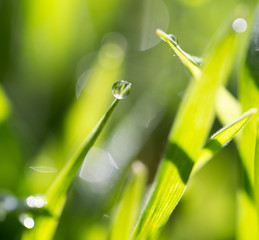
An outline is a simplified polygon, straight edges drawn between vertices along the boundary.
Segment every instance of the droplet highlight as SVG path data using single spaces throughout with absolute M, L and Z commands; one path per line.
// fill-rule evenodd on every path
M 37 195 L 39 196 L 30 196 L 26 199 L 26 203 L 29 207 L 34 208 L 42 208 L 46 203 L 45 198 L 46 197 L 42 196 Z
M 25 225 L 23 226 L 29 229 L 32 229 L 34 227 L 35 223 L 33 218 L 27 214 L 23 213 L 24 214 L 20 214 L 19 219 L 22 225 Z
M 174 44 L 178 45 L 178 40 L 176 36 L 172 34 L 169 34 L 170 39 L 172 40 Z
M 123 99 L 127 97 L 129 94 L 131 90 L 131 83 L 128 82 L 124 80 L 120 80 L 122 81 L 119 81 L 113 84 L 112 88 L 112 92 L 115 98 L 119 99 Z
M 30 217 L 28 217 L 24 219 L 24 226 L 29 229 L 33 228 L 35 223 L 34 224 L 34 219 Z
M 247 28 L 247 23 L 245 19 L 241 18 L 238 18 L 234 20 L 232 24 L 232 27 L 235 32 L 240 33 L 244 32 Z
M 4 208 L 7 211 L 14 211 L 18 206 L 18 201 L 14 196 L 8 195 L 9 196 L 5 196 L 1 204 L 1 201 L 0 203 Z

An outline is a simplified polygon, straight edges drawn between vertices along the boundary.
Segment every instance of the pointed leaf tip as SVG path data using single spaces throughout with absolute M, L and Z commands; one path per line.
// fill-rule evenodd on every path
M 209 161 L 215 154 L 218 151 L 222 148 L 226 146 L 236 135 L 246 124 L 249 119 L 255 114 L 258 112 L 258 108 L 252 108 L 246 112 L 234 121 L 232 122 L 228 125 L 224 127 L 214 134 L 211 137 L 202 150 L 201 149 L 200 155 L 197 162 L 196 163 L 192 172 L 192 176 Z

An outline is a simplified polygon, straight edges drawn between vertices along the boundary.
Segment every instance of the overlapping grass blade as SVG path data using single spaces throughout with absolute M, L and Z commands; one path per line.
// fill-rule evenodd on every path
M 219 86 L 220 82 L 225 82 L 233 65 L 234 60 L 239 44 L 239 35 L 228 28 L 224 38 L 219 40 L 215 48 L 210 50 L 206 59 L 200 80 L 191 82 L 177 114 L 175 122 L 169 136 L 169 141 L 164 158 L 161 163 L 148 201 L 140 217 L 133 233 L 131 239 L 153 239 L 157 237 L 160 231 L 167 221 L 171 213 L 179 201 L 184 191 L 193 166 L 198 156 L 198 153 L 208 134 L 214 118 L 214 102 Z
M 257 221 L 253 214 L 255 206 L 252 199 L 249 200 L 249 197 L 244 194 L 253 195 L 252 190 L 254 172 L 256 171 L 253 165 L 254 164 L 253 155 L 255 143 L 255 125 L 254 120 L 247 126 L 245 133 L 242 134 L 242 138 L 239 150 L 241 154 L 242 162 L 245 168 L 244 173 L 245 178 L 244 183 L 245 192 L 242 192 L 243 190 L 238 194 L 239 198 L 238 203 L 240 204 L 239 209 L 240 220 L 238 224 L 238 230 L 237 234 L 239 239 L 253 239 L 258 238 L 258 232 L 257 228 L 249 227 L 245 222 L 250 222 Z M 216 104 L 216 111 L 220 121 L 224 124 L 231 121 L 241 113 L 241 109 L 246 110 L 252 107 L 258 107 L 256 98 L 259 96 L 256 86 L 251 86 L 249 78 L 251 78 L 251 73 L 246 63 L 246 65 L 243 71 L 243 84 L 241 80 L 241 88 L 240 95 L 242 100 L 243 97 L 242 105 L 223 87 L 220 88 L 218 94 Z M 193 62 L 189 55 L 182 51 L 180 47 L 171 43 L 170 39 L 164 39 L 169 36 L 160 31 L 159 30 L 158 35 L 169 44 L 179 57 L 183 63 L 190 71 L 195 78 L 198 79 L 200 75 L 198 65 Z M 240 141 L 240 137 L 235 139 Z M 257 55 L 253 53 L 254 58 Z M 256 64 L 256 60 L 252 61 Z M 247 91 L 247 95 L 243 93 Z M 254 223 L 255 227 L 258 223 Z M 251 231 L 252 228 L 256 231 Z M 255 186 L 255 192 L 257 189 Z M 252 19 L 252 14 L 250 18 Z
M 254 151 L 256 142 L 257 128 L 257 120 L 255 119 L 249 123 L 246 128 L 242 133 L 239 148 L 240 153 L 244 166 L 248 172 L 248 176 L 251 183 L 255 182 L 254 181 Z M 259 89 L 256 82 L 259 80 L 253 77 L 249 68 L 248 63 L 246 63 L 243 70 L 241 75 L 240 86 L 240 99 L 242 106 L 244 110 L 254 107 L 259 108 Z
M 132 175 L 123 195 L 121 202 L 120 202 L 114 218 L 112 228 L 110 240 L 125 240 L 129 239 L 131 232 L 136 221 L 138 216 L 145 187 L 147 178 L 147 170 L 144 165 L 140 162 L 134 162 L 132 166 Z
M 61 213 L 66 200 L 66 195 L 69 188 L 72 182 L 87 153 L 92 146 L 103 129 L 107 121 L 111 115 L 113 111 L 117 105 L 119 100 L 116 98 L 106 113 L 99 122 L 88 138 L 85 140 L 79 149 L 69 161 L 68 161 L 46 193 L 47 204 L 45 208 L 50 216 L 39 216 L 36 220 L 36 224 L 35 228 L 31 230 L 27 230 L 23 236 L 23 239 L 47 240 L 52 238 L 56 228 Z
M 225 125 L 237 118 L 241 113 L 241 106 L 238 101 L 226 88 L 222 86 L 219 90 L 217 94 L 216 103 L 215 101 L 216 106 L 216 110 L 217 114 L 223 125 Z M 178 42 L 175 42 L 171 35 L 166 34 L 166 33 L 159 29 L 157 29 L 156 33 L 162 40 L 169 44 L 169 45 L 174 51 L 177 55 L 181 61 L 191 73 L 195 80 L 199 80 L 201 76 L 202 72 L 200 64 L 201 64 L 201 59 L 191 55 L 182 50 Z
M 248 121 L 258 110 L 254 108 L 246 112 L 235 121 L 226 126 L 213 135 L 201 151 L 197 161 L 193 169 L 192 174 L 196 173 L 199 169 L 205 165 L 213 156 L 216 152 L 226 145 L 245 125 Z
M 241 135 L 240 143 L 238 147 L 244 170 L 246 174 L 243 174 L 243 182 L 238 194 L 238 204 L 237 239 L 241 240 L 246 239 L 258 239 L 259 237 L 258 216 L 254 216 L 257 207 L 253 198 L 258 196 L 256 185 L 255 173 L 258 173 L 256 168 L 257 164 L 256 154 L 257 138 L 257 128 L 258 120 L 254 119 L 248 123 Z M 259 106 L 258 62 L 259 57 L 255 40 L 258 36 L 258 31 L 259 13 L 258 8 L 256 12 L 257 16 L 255 20 L 254 27 L 247 55 L 244 61 L 240 76 L 239 94 L 242 107 L 245 110 L 254 107 L 258 108 Z M 251 18 L 254 16 L 251 13 Z M 246 223 L 249 222 L 250 226 Z

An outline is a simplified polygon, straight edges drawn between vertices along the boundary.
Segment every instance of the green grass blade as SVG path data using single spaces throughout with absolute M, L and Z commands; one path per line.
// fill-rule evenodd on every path
M 88 138 L 85 140 L 79 149 L 74 155 L 66 164 L 61 171 L 53 183 L 47 191 L 45 197 L 46 195 L 47 206 L 46 204 L 45 208 L 51 216 L 39 216 L 36 220 L 36 225 L 34 229 L 26 231 L 22 239 L 42 239 L 46 240 L 48 239 L 52 239 L 54 233 L 60 216 L 64 206 L 66 199 L 66 194 L 72 182 L 86 155 L 89 150 L 93 145 L 97 138 L 100 134 L 109 118 L 120 100 L 116 99 L 114 101 L 106 113 L 99 122 Z
M 111 240 L 125 240 L 129 239 L 131 233 L 138 216 L 145 187 L 147 178 L 147 170 L 144 165 L 140 162 L 135 162 L 132 166 L 132 175 L 127 187 L 124 192 L 123 197 L 116 212 L 115 217 L 113 223 L 111 234 Z
M 232 121 L 240 115 L 242 110 L 248 110 L 249 108 L 256 107 L 258 108 L 258 99 L 258 91 L 255 86 L 250 86 L 255 84 L 251 83 L 251 73 L 246 63 L 246 65 L 243 71 L 243 76 L 241 82 L 240 93 L 242 105 L 228 92 L 226 88 L 222 87 L 219 90 L 216 103 L 216 109 L 217 115 L 220 120 L 224 125 Z M 236 138 L 238 144 L 243 166 L 245 167 L 244 174 L 246 177 L 245 191 L 250 195 L 253 194 L 251 190 L 254 179 L 254 174 L 253 167 L 254 162 L 253 160 L 255 141 L 255 125 L 254 120 L 247 124 L 249 125 L 246 128 L 245 133 L 243 133 Z M 250 227 L 243 223 L 248 221 L 252 222 L 255 217 L 252 217 L 252 213 L 253 203 L 247 204 L 248 200 L 244 200 L 244 193 L 238 195 L 241 199 L 237 202 L 244 205 L 239 205 L 239 208 L 247 209 L 242 211 L 240 219 L 246 218 L 246 220 L 239 220 L 242 222 L 238 224 L 238 233 L 239 239 L 252 239 L 257 238 L 257 230 L 253 234 Z M 177 54 L 183 63 L 191 72 L 195 79 L 198 79 L 199 75 L 198 66 L 193 64 L 193 62 L 188 62 L 189 58 L 189 55 L 185 55 L 184 52 L 178 53 L 181 49 L 177 48 L 172 44 L 170 44 L 170 38 L 166 42 L 170 45 Z M 257 54 L 251 54 L 255 59 Z M 250 21 L 253 17 L 253 13 L 250 17 Z M 245 237 L 249 233 L 251 237 Z M 257 61 L 253 60 L 252 62 L 256 63 Z M 255 9 L 254 5 L 251 9 Z M 169 35 L 162 36 L 164 38 Z M 247 92 L 246 94 L 243 92 Z
M 245 125 L 248 121 L 258 110 L 254 108 L 246 112 L 236 120 L 218 131 L 218 132 L 214 134 L 206 144 L 202 150 L 201 149 L 200 155 L 193 169 L 192 174 L 194 174 L 210 160 L 216 152 L 226 145 Z
M 55 207 L 55 202 L 61 193 L 62 194 L 66 193 L 68 188 L 70 185 L 75 175 L 82 163 L 87 153 L 94 143 L 101 132 L 110 116 L 115 108 L 119 101 L 120 100 L 116 99 L 114 101 L 106 113 L 102 118 L 90 135 L 73 157 L 69 160 L 60 173 L 50 188 L 47 192 L 46 195 L 49 202 L 48 207 L 50 210 L 54 205 Z
M 222 86 L 219 90 L 217 94 L 216 103 L 216 109 L 217 115 L 222 123 L 225 125 L 230 122 L 239 117 L 241 113 L 241 106 L 238 101 L 226 88 Z M 183 51 L 177 42 L 176 42 L 172 39 L 172 35 L 167 34 L 161 30 L 157 29 L 156 33 L 162 40 L 169 44 L 169 45 L 174 51 L 177 55 L 181 61 L 187 68 L 191 73 L 193 75 L 194 79 L 199 80 L 201 76 L 202 72 L 200 68 L 200 63 L 199 58 L 198 58 L 187 53 Z
M 13 131 L 11 121 L 12 123 L 12 105 L 1 84 L 0 85 L 0 160 L 0 188 L 15 192 L 17 191 L 17 183 L 22 181 L 22 177 L 23 173 L 22 173 L 21 169 L 24 163 L 22 159 L 22 152 L 18 140 L 17 136 Z
M 199 79 L 201 75 L 201 71 L 199 67 L 200 63 L 201 63 L 201 59 L 198 58 L 187 53 L 182 50 L 177 41 L 174 40 L 174 36 L 172 35 L 167 34 L 161 30 L 157 28 L 156 33 L 163 41 L 164 41 L 169 44 L 169 45 L 174 51 L 177 55 L 181 61 L 188 69 L 196 79 Z
M 253 185 L 254 179 L 254 155 L 255 151 L 254 151 L 256 143 L 256 131 L 257 121 L 256 119 L 250 122 L 242 133 L 239 148 L 240 153 L 243 164 L 248 173 L 249 180 Z M 254 79 L 249 68 L 248 63 L 246 63 L 242 72 L 240 83 L 240 99 L 242 106 L 244 110 L 254 107 L 259 108 L 259 89 L 256 82 L 259 80 Z
M 125 46 L 123 46 L 123 37 L 115 35 L 120 39 L 108 38 L 102 46 L 98 53 L 94 58 L 93 63 L 89 66 L 79 67 L 80 71 L 84 71 L 86 67 L 90 68 L 80 76 L 76 87 L 79 97 L 74 99 L 64 118 L 62 126 L 61 134 L 56 137 L 53 143 L 53 137 L 48 138 L 41 150 L 33 160 L 33 166 L 52 166 L 61 169 L 64 164 L 64 162 L 78 147 L 90 133 L 108 107 L 113 97 L 110 90 L 113 83 L 120 79 L 123 67 L 123 62 L 125 55 Z M 54 173 L 51 176 L 33 171 L 28 171 L 28 181 L 29 191 L 33 193 L 44 192 L 53 181 L 55 177 Z M 98 140 L 100 142 L 105 134 L 104 132 Z
M 148 203 L 145 207 L 132 235 L 132 239 L 153 239 L 157 237 L 160 231 L 167 221 L 171 213 L 174 209 L 183 194 L 194 163 L 198 156 L 198 152 L 203 145 L 208 134 L 214 118 L 214 103 L 220 82 L 225 82 L 233 65 L 235 56 L 238 49 L 239 43 L 237 34 L 229 29 L 224 38 L 219 41 L 215 48 L 211 50 L 205 60 L 204 69 L 199 81 L 192 81 L 184 98 L 177 114 L 175 122 L 169 136 L 169 141 L 165 156 L 162 161 L 154 183 Z
M 236 234 L 236 239 L 240 240 L 253 239 L 258 239 L 258 233 L 259 235 L 258 228 L 258 220 L 257 213 L 254 201 L 247 193 L 244 189 L 239 189 L 237 193 L 237 217 L 238 217 L 237 221 Z
M 255 184 L 255 198 L 256 202 L 257 214 L 259 217 L 259 119 L 257 119 L 257 135 L 256 142 L 255 153 L 254 168 Z
M 217 116 L 222 124 L 225 125 L 228 123 L 233 121 L 240 116 L 242 112 L 242 108 L 240 103 L 239 102 L 225 87 L 221 86 L 219 89 L 218 93 L 217 91 L 217 96 L 215 104 L 215 108 L 216 110 Z
M 9 117 L 10 110 L 10 106 L 7 98 L 1 86 L 0 87 L 0 123 L 7 119 L 8 115 Z
M 237 232 L 237 239 L 241 240 L 248 239 L 258 239 L 259 237 L 258 216 L 256 216 L 257 208 L 256 204 L 257 196 L 256 182 L 258 178 L 254 175 L 257 171 L 257 154 L 256 156 L 257 148 L 257 119 L 254 119 L 248 123 L 241 135 L 240 142 L 238 148 L 242 162 L 242 165 L 246 173 L 243 177 L 242 185 L 239 191 L 238 198 L 238 218 L 237 223 L 238 227 Z M 257 9 L 257 16 L 255 20 L 254 27 L 247 54 L 240 74 L 239 93 L 240 101 L 243 109 L 245 110 L 254 107 L 259 108 L 259 95 L 258 72 L 258 61 L 259 57 L 256 45 L 254 39 L 258 36 L 257 29 L 259 20 L 258 15 L 258 7 Z M 254 14 L 251 14 L 250 18 L 254 18 Z M 246 223 L 249 222 L 250 226 Z M 254 9 L 256 9 L 254 5 Z
M 75 101 L 73 103 L 64 120 L 64 137 L 63 144 L 64 150 L 68 148 L 70 150 L 84 139 L 84 136 L 90 133 L 91 129 L 95 126 L 96 122 L 100 119 L 103 113 L 108 107 L 112 97 L 110 93 L 110 86 L 121 78 L 121 74 L 123 70 L 123 63 L 125 55 L 125 50 L 122 45 L 122 42 L 116 41 L 113 39 L 104 44 L 100 50 L 93 65 L 91 67 L 86 73 L 81 75 L 81 78 L 85 79 L 85 85 L 81 92 L 80 97 Z M 82 75 L 86 75 L 83 78 Z

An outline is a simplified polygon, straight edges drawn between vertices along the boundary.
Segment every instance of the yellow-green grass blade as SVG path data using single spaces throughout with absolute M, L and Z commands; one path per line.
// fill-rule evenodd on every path
M 107 240 L 107 228 L 105 224 L 103 223 L 98 223 L 96 222 L 92 225 L 87 227 L 83 227 L 80 234 L 81 238 L 79 239 L 89 240 L 93 240 L 91 239 L 98 240 Z
M 259 224 L 257 212 L 257 194 L 258 189 L 256 189 L 257 185 L 256 181 L 258 176 L 254 176 L 257 171 L 257 138 L 258 130 L 257 125 L 258 119 L 254 119 L 248 123 L 241 135 L 240 142 L 238 148 L 244 170 L 247 174 L 244 174 L 241 189 L 239 190 L 238 199 L 237 234 L 237 239 L 242 240 L 247 239 L 246 235 L 251 239 L 259 239 Z M 246 58 L 243 65 L 240 76 L 239 95 L 240 100 L 243 110 L 253 107 L 259 108 L 258 64 L 259 57 L 255 40 L 258 35 L 257 28 L 259 20 L 257 16 L 255 20 L 253 33 L 251 39 Z M 257 9 L 257 14 L 258 16 L 258 7 Z M 249 222 L 250 226 L 246 223 Z
M 0 84 L 0 124 L 8 118 L 10 111 L 10 105 L 8 100 L 5 94 L 3 89 L 2 88 Z
M 240 153 L 243 164 L 248 173 L 249 180 L 253 186 L 254 178 L 254 158 L 256 141 L 257 129 L 257 119 L 252 120 L 242 132 L 240 141 L 239 148 Z M 243 70 L 241 74 L 240 85 L 240 99 L 242 106 L 244 110 L 254 107 L 259 108 L 259 89 L 256 83 L 259 80 L 254 79 L 249 68 L 248 63 L 246 63 Z
M 175 122 L 169 136 L 169 142 L 166 151 L 165 156 L 162 161 L 154 182 L 150 197 L 139 219 L 132 235 L 132 239 L 153 239 L 157 237 L 160 231 L 167 221 L 170 215 L 183 195 L 189 177 L 193 166 L 198 157 L 198 152 L 203 145 L 208 134 L 214 118 L 214 113 L 215 99 L 220 83 L 225 82 L 233 65 L 235 57 L 239 44 L 239 38 L 238 34 L 228 28 L 228 30 L 224 37 L 218 41 L 215 48 L 210 50 L 206 59 L 200 80 L 191 82 L 177 114 Z
M 40 239 L 45 240 L 52 239 L 54 233 L 58 223 L 59 218 L 62 212 L 66 199 L 66 195 L 69 188 L 87 153 L 93 145 L 99 135 L 102 131 L 107 121 L 111 115 L 120 100 L 115 99 L 112 104 L 108 110 L 93 130 L 89 137 L 84 141 L 78 151 L 76 151 L 72 158 L 68 161 L 59 174 L 55 180 L 45 194 L 47 203 L 45 207 L 50 216 L 38 216 L 35 221 L 36 222 L 35 227 L 31 230 L 26 230 L 23 236 L 23 239 L 33 239 L 38 240 Z
M 239 131 L 245 126 L 248 121 L 258 110 L 254 108 L 246 112 L 236 120 L 228 125 L 221 129 L 213 135 L 200 152 L 198 159 L 193 169 L 192 174 L 193 175 L 194 174 L 201 168 L 213 157 L 216 152 L 228 144 Z
M 217 115 L 220 120 L 223 124 L 232 121 L 240 114 L 242 110 L 241 104 L 228 92 L 226 88 L 222 87 L 219 90 L 217 99 L 216 104 L 216 109 Z M 250 138 L 251 135 L 249 133 L 244 135 L 243 134 L 241 148 L 240 148 L 242 159 L 247 159 L 242 161 L 245 168 L 243 173 L 246 179 L 245 181 L 244 179 L 246 191 L 249 195 L 253 194 L 251 190 L 253 178 L 253 151 L 252 149 L 254 145 L 254 137 Z M 250 199 L 250 204 L 247 204 L 248 200 L 245 200 L 244 193 L 237 194 L 239 199 L 238 204 L 245 204 L 238 207 L 244 209 L 237 212 L 243 216 L 240 216 L 240 222 L 238 222 L 238 229 L 237 234 L 239 239 L 247 239 L 246 235 L 249 234 L 252 238 L 248 237 L 249 239 L 253 239 L 257 238 L 258 231 L 254 228 L 255 231 L 251 231 L 251 228 L 244 222 L 253 222 L 252 218 L 253 219 L 257 219 L 253 216 L 249 217 L 250 213 L 255 210 L 255 206 L 253 206 L 253 200 Z M 198 66 L 190 63 L 188 60 L 189 55 L 186 55 L 182 52 L 177 54 L 185 66 L 188 68 L 195 78 L 199 78 Z M 250 129 L 250 133 L 252 132 L 256 125 L 249 123 L 248 129 Z M 175 51 L 176 53 L 182 49 L 176 49 L 175 45 L 169 44 Z M 256 105 L 251 105 L 251 104 L 242 109 L 245 110 L 246 110 Z M 254 100 L 251 101 L 251 95 L 245 101 L 252 103 Z M 235 138 L 239 144 L 240 134 Z M 252 94 L 252 96 L 258 95 L 258 93 Z M 250 170 L 250 175 L 246 172 Z M 245 154 L 245 149 L 247 149 L 247 153 Z M 250 145 L 249 147 L 246 145 Z M 251 91 L 254 92 L 254 90 Z
M 215 101 L 217 115 L 222 123 L 224 125 L 225 125 L 230 122 L 237 118 L 241 113 L 241 106 L 238 101 L 225 87 L 221 86 L 217 94 L 216 103 Z M 156 33 L 162 40 L 169 44 L 169 45 L 174 51 L 177 55 L 181 61 L 191 73 L 195 80 L 199 80 L 201 76 L 201 71 L 199 58 L 196 57 L 189 54 L 182 50 L 182 49 L 178 43 L 174 41 L 174 38 L 172 38 L 172 35 L 166 33 L 159 29 L 157 29 Z
M 48 207 L 50 210 L 52 205 L 53 207 L 54 205 L 55 200 L 61 193 L 65 193 L 70 185 L 75 175 L 82 163 L 87 153 L 96 140 L 99 135 L 103 129 L 107 121 L 115 108 L 119 101 L 120 100 L 116 99 L 114 101 L 106 113 L 102 118 L 90 135 L 73 157 L 69 160 L 60 173 L 53 184 L 52 185 L 48 190 L 46 195 L 49 202 Z
M 254 184 L 256 205 L 257 211 L 257 215 L 259 218 L 259 119 L 257 119 L 257 134 L 256 143 L 255 152 L 254 169 L 255 182 Z M 257 227 L 259 227 L 258 225 Z
M 215 108 L 217 116 L 222 124 L 223 125 L 225 125 L 230 122 L 235 121 L 233 120 L 239 117 L 237 116 L 240 116 L 242 112 L 242 108 L 240 103 L 239 102 L 225 87 L 221 86 L 218 91 L 215 103 Z
M 258 233 L 259 235 L 258 228 L 258 218 L 255 204 L 253 199 L 248 195 L 246 190 L 242 189 L 239 189 L 237 193 L 237 214 L 236 239 L 241 240 L 250 239 L 254 239 L 254 240 L 258 239 Z
M 22 153 L 19 144 L 11 127 L 10 122 L 11 117 L 12 113 L 12 108 L 10 100 L 6 94 L 4 89 L 0 83 L 0 189 L 8 189 L 13 192 L 17 191 L 17 182 L 20 182 L 22 174 L 21 168 L 22 166 Z
M 0 189 L 7 189 L 16 193 L 18 185 L 17 183 L 21 181 L 23 176 L 23 171 L 21 171 L 24 163 L 22 156 L 21 146 L 19 144 L 13 133 L 12 129 L 10 126 L 10 118 L 4 120 L 4 121 L 0 123 Z
M 105 180 L 105 186 L 110 186 L 108 191 L 103 201 L 102 207 L 106 210 L 114 207 L 114 204 L 117 203 L 119 194 L 121 193 L 121 189 L 124 184 L 124 180 L 126 176 L 130 166 L 143 147 L 150 135 L 161 121 L 161 120 L 164 115 L 165 106 L 159 102 L 155 102 L 154 96 L 143 95 L 124 117 L 117 123 L 115 127 L 105 140 L 105 142 L 97 145 L 107 151 L 115 159 L 118 170 L 111 174 L 110 177 Z M 91 187 L 95 187 L 92 183 L 86 184 Z
M 147 170 L 145 166 L 140 162 L 134 162 L 132 166 L 132 175 L 130 180 L 122 196 L 122 198 L 115 215 L 113 221 L 110 240 L 125 240 L 129 239 L 131 233 L 134 225 L 138 217 L 142 199 L 145 188 L 147 177 Z
M 187 53 L 183 51 L 177 41 L 175 36 L 171 34 L 167 34 L 160 29 L 157 29 L 156 32 L 157 35 L 164 41 L 169 44 L 169 45 L 174 51 L 177 55 L 181 61 L 188 69 L 192 74 L 195 79 L 199 79 L 201 75 L 201 70 L 199 66 L 201 62 L 201 59 L 198 58 Z

